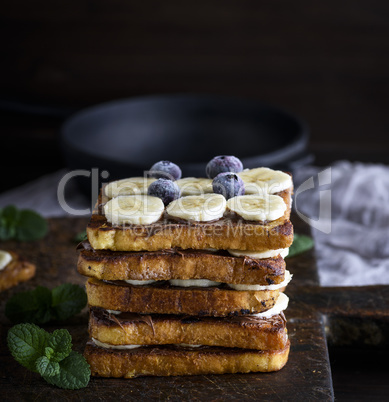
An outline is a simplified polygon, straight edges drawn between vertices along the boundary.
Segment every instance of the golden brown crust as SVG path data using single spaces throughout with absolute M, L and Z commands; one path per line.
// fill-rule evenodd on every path
M 80 252 L 78 263 L 78 272 L 83 275 L 102 280 L 134 280 L 205 279 L 226 283 L 267 285 L 280 283 L 284 280 L 285 262 L 281 256 L 273 258 L 259 259 L 244 257 L 234 257 L 223 251 L 215 253 L 204 250 L 178 250 L 174 249 L 149 252 L 114 252 L 107 250 L 98 251 L 85 249 Z
M 3 291 L 14 286 L 20 283 L 28 280 L 32 278 L 35 274 L 36 270 L 36 265 L 32 264 L 21 258 L 14 252 L 9 251 L 13 258 L 11 262 L 2 270 L 0 272 L 0 291 Z
M 129 313 L 124 313 L 117 315 L 113 315 L 102 309 L 92 308 L 90 312 L 89 327 L 89 333 L 91 337 L 101 342 L 114 345 L 152 345 L 175 344 L 187 344 L 264 350 L 277 349 L 282 349 L 286 346 L 287 340 L 286 322 L 283 315 L 278 315 L 265 319 L 250 317 L 228 317 L 224 318 L 180 316 L 174 315 L 144 315 Z
M 219 317 L 235 315 L 246 315 L 265 311 L 273 307 L 279 295 L 279 290 L 267 291 L 238 291 L 223 287 L 196 288 L 192 287 L 187 288 L 173 287 L 167 285 L 149 286 L 132 286 L 124 283 L 119 284 L 109 283 L 90 278 L 86 283 L 86 287 L 89 305 L 106 309 L 127 312 L 150 314 L 182 314 Z
M 143 347 L 126 351 L 105 349 L 95 346 L 91 341 L 87 344 L 84 355 L 90 365 L 93 376 L 124 378 L 131 378 L 139 376 L 165 376 L 219 374 L 230 373 L 267 372 L 280 370 L 287 362 L 290 347 L 289 340 L 284 349 L 263 351 L 232 348 L 204 347 L 193 349 L 168 346 L 155 347 Z
M 292 188 L 281 193 L 288 201 L 289 206 L 283 217 L 271 222 L 263 223 L 247 221 L 229 212 L 226 216 L 214 222 L 189 222 L 173 219 L 165 214 L 159 221 L 149 225 L 134 225 L 114 226 L 108 222 L 102 212 L 103 199 L 100 195 L 90 221 L 87 227 L 88 239 L 94 249 L 107 249 L 115 251 L 139 251 L 144 250 L 153 251 L 178 247 L 184 249 L 204 249 L 208 248 L 223 249 L 255 250 L 260 251 L 272 249 L 286 248 L 290 246 L 293 240 L 293 228 L 289 219 L 290 213 L 290 199 Z

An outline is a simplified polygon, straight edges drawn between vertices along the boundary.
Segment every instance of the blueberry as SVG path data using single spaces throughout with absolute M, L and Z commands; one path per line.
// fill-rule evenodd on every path
M 241 161 L 234 156 L 222 155 L 214 157 L 207 165 L 206 168 L 206 174 L 208 178 L 215 178 L 219 173 L 226 172 L 240 173 L 243 169 L 243 165 Z
M 181 178 L 182 173 L 180 167 L 175 164 L 169 161 L 160 161 L 156 163 L 155 163 L 150 169 L 148 173 L 150 177 L 159 178 L 163 178 L 173 180 L 177 180 Z
M 163 202 L 165 206 L 169 204 L 172 201 L 180 197 L 180 190 L 177 184 L 171 180 L 162 178 L 160 178 L 149 185 L 148 192 L 148 196 L 154 196 L 160 198 Z
M 227 199 L 240 195 L 244 195 L 245 191 L 244 182 L 237 174 L 229 172 L 225 172 L 219 174 L 214 178 L 212 184 L 214 194 L 215 193 L 221 194 Z

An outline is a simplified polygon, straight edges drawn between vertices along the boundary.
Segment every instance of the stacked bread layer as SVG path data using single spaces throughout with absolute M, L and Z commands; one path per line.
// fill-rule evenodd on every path
M 288 360 L 289 346 L 284 311 L 287 305 L 287 297 L 282 293 L 290 278 L 281 251 L 290 246 L 293 238 L 293 229 L 289 220 L 291 188 L 279 193 L 287 206 L 284 216 L 271 222 L 250 222 L 228 213 L 216 222 L 180 222 L 164 214 L 157 223 L 149 225 L 112 225 L 103 214 L 104 196 L 100 197 L 87 230 L 89 242 L 83 244 L 78 263 L 78 272 L 88 277 L 86 285 L 90 310 L 89 330 L 90 338 L 84 353 L 94 375 L 106 377 L 131 377 L 143 375 L 184 375 L 266 371 L 280 370 Z M 255 250 L 258 255 L 272 255 L 266 258 L 254 258 L 248 250 Z

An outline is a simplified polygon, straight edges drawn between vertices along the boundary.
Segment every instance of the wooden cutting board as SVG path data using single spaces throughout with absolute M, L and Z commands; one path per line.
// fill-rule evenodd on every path
M 83 284 L 86 280 L 76 272 L 77 251 L 73 238 L 79 232 L 85 229 L 87 220 L 83 218 L 61 218 L 50 220 L 50 233 L 44 240 L 28 243 L 4 242 L 0 248 L 15 250 L 37 265 L 36 278 L 0 294 L 1 319 L 0 372 L 0 386 L 3 392 L 3 400 L 82 400 L 86 401 L 105 400 L 139 400 L 143 399 L 198 400 L 214 401 L 227 399 L 234 400 L 333 400 L 333 392 L 323 316 L 322 312 L 328 313 L 342 307 L 337 305 L 336 301 L 341 291 L 327 287 L 325 291 L 318 287 L 318 279 L 313 250 L 287 260 L 287 268 L 295 275 L 286 292 L 290 298 L 290 303 L 286 313 L 288 330 L 291 343 L 291 350 L 288 363 L 281 371 L 273 373 L 192 376 L 163 378 L 146 377 L 127 380 L 92 378 L 87 388 L 73 391 L 60 389 L 49 385 L 38 375 L 30 372 L 19 365 L 10 355 L 6 345 L 7 330 L 12 326 L 4 314 L 5 301 L 14 293 L 41 285 L 51 288 L 65 282 Z M 88 312 L 86 308 L 82 313 L 65 323 L 43 326 L 46 330 L 51 331 L 57 328 L 67 328 L 73 336 L 74 349 L 82 353 L 87 337 Z M 300 233 L 308 232 L 308 228 L 301 223 L 295 220 L 295 232 Z M 363 302 L 358 305 L 363 309 Z

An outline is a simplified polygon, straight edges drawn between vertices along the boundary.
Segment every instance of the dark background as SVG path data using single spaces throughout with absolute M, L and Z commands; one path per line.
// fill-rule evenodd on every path
M 64 166 L 57 140 L 58 127 L 68 114 L 86 106 L 118 98 L 161 93 L 208 93 L 256 99 L 282 107 L 297 114 L 309 123 L 311 131 L 309 150 L 315 154 L 317 164 L 325 165 L 339 159 L 359 161 L 389 163 L 389 137 L 389 2 L 383 0 L 309 1 L 184 1 L 106 1 L 76 0 L 44 1 L 14 0 L 2 5 L 0 13 L 0 114 L 2 191 Z M 365 369 L 376 365 L 378 354 L 333 351 L 332 356 L 336 396 L 369 395 L 374 388 L 375 396 L 385 384 L 382 371 Z
M 118 98 L 160 93 L 194 92 L 229 95 L 261 100 L 284 108 L 304 118 L 311 127 L 310 150 L 316 154 L 316 164 L 324 165 L 338 159 L 347 159 L 388 163 L 389 101 L 389 3 L 382 0 L 356 0 L 316 2 L 305 1 L 199 1 L 193 2 L 171 1 L 93 1 L 79 0 L 41 1 L 14 0 L 2 5 L 0 16 L 0 47 L 1 51 L 0 76 L 0 125 L 3 155 L 18 155 L 10 161 L 1 160 L 4 167 L 14 162 L 30 169 L 16 170 L 12 180 L 4 178 L 3 188 L 11 187 L 64 165 L 56 142 L 58 126 L 66 114 L 85 106 Z

